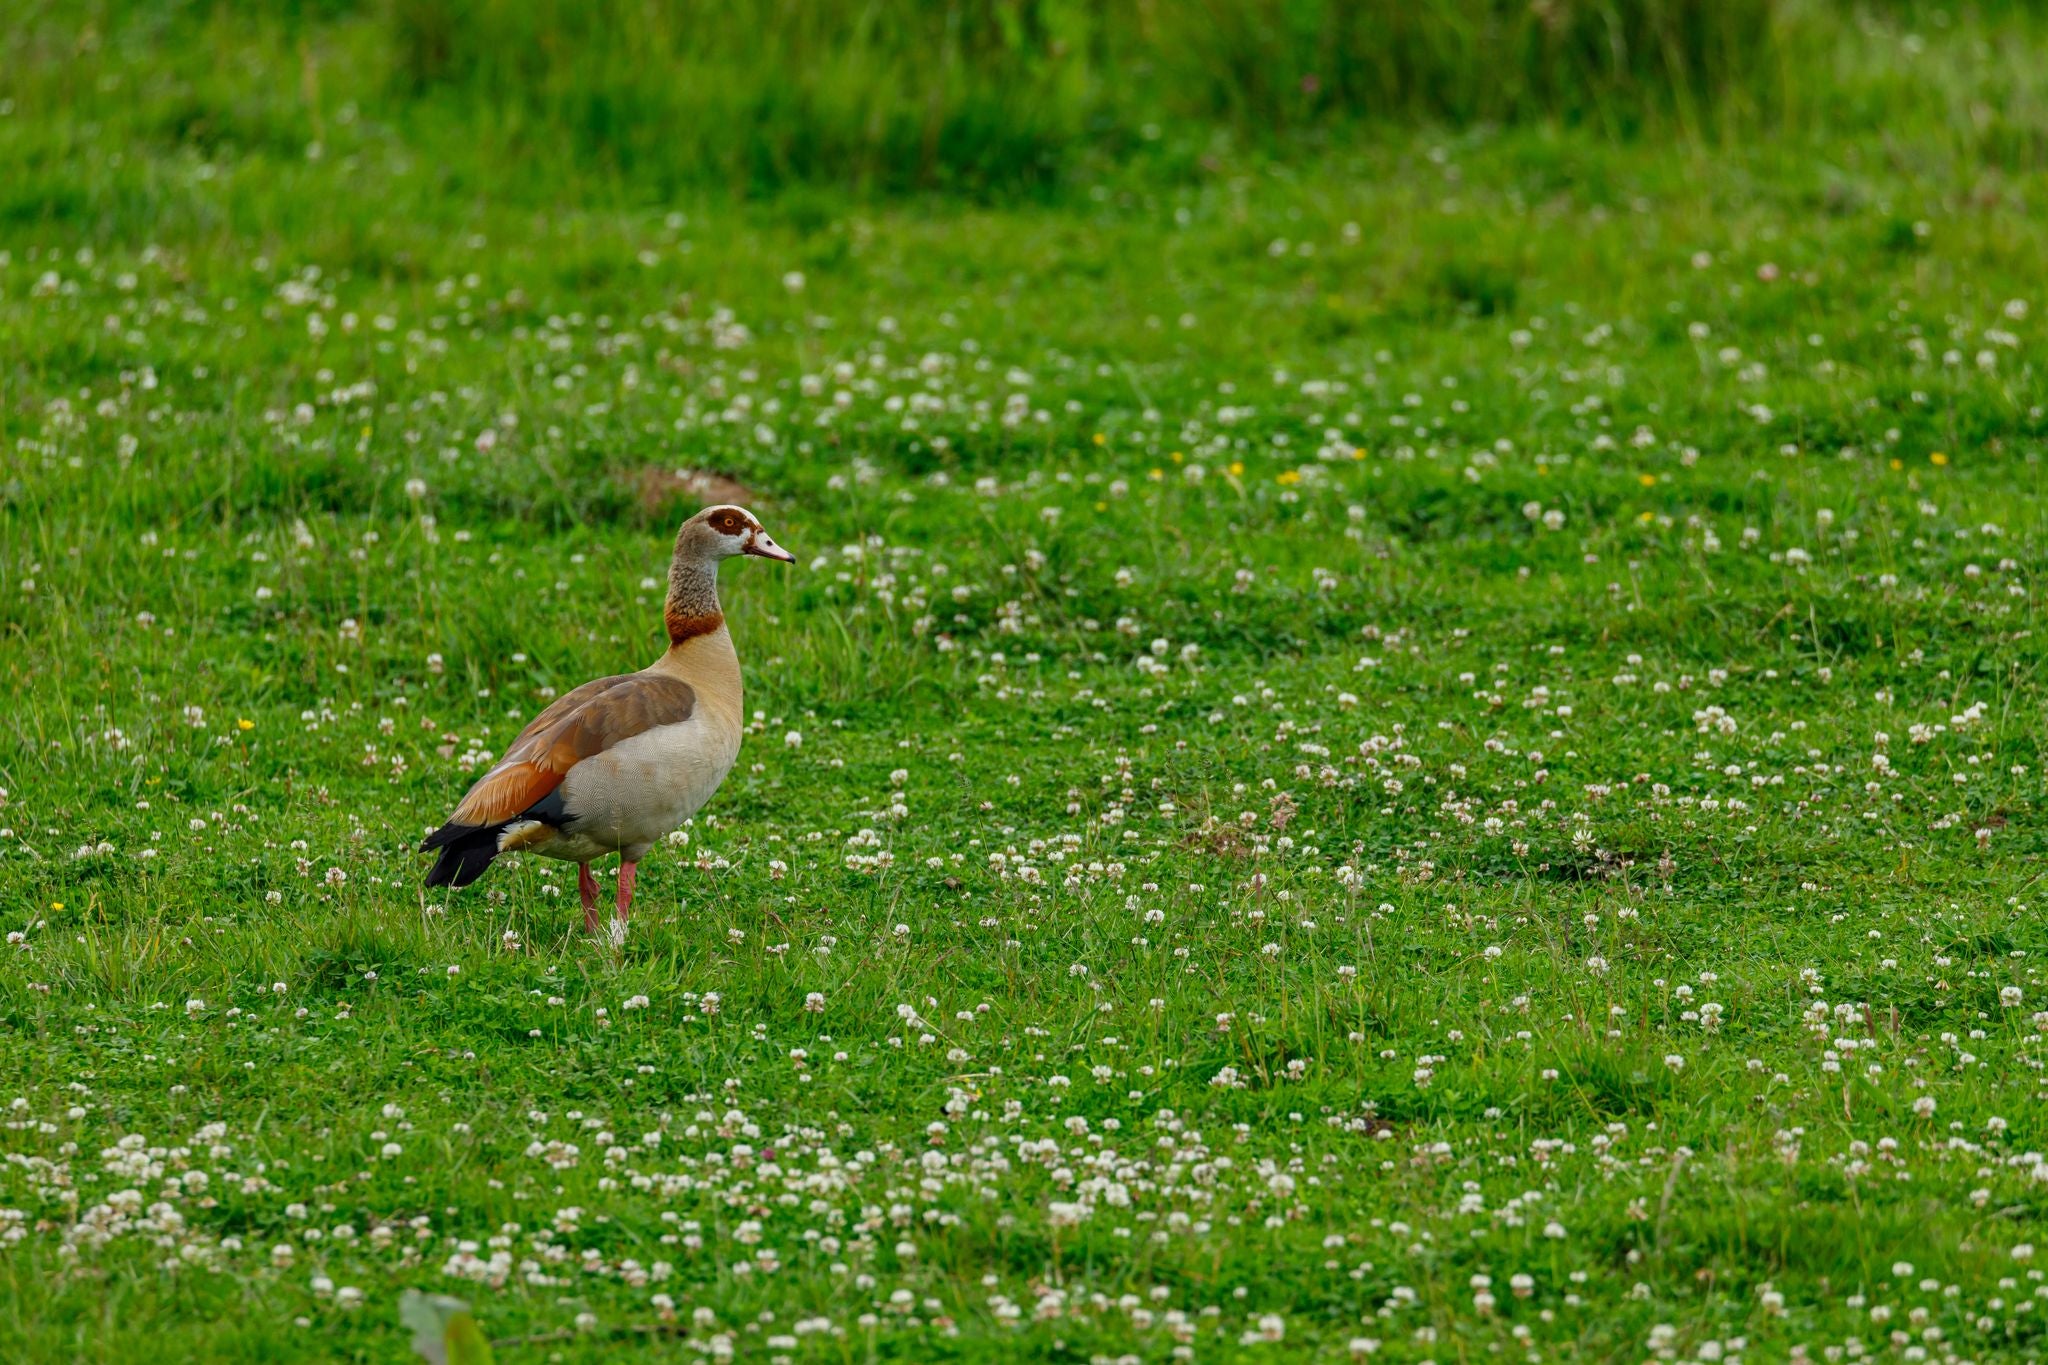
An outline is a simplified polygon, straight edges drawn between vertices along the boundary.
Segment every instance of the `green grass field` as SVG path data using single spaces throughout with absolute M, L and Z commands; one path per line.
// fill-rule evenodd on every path
M 1553 109 L 1499 122 L 1332 116 L 1260 138 L 1216 112 L 1091 142 L 1022 187 L 834 186 L 828 165 L 739 189 L 681 133 L 668 171 L 590 164 L 575 128 L 469 124 L 465 99 L 371 77 L 393 31 L 372 17 L 58 9 L 18 31 L 0 83 L 0 1360 L 404 1361 L 403 1290 L 464 1297 L 500 1361 L 2033 1360 L 2048 1356 L 2048 1017 L 2043 652 L 2048 31 L 2021 8 L 1794 18 L 1828 41 L 1773 49 L 1773 89 L 1623 127 Z M 747 504 L 800 562 L 729 564 L 723 588 L 754 717 L 738 766 L 696 823 L 648 859 L 622 951 L 582 934 L 572 867 L 511 856 L 463 893 L 423 893 L 416 844 L 550 695 L 657 655 L 668 544 L 681 517 L 727 499 Z

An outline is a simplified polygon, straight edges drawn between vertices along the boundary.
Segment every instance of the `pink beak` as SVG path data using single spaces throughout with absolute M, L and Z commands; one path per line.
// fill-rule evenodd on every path
M 743 553 L 786 563 L 796 563 L 796 556 L 778 545 L 764 532 L 757 532 L 746 544 Z

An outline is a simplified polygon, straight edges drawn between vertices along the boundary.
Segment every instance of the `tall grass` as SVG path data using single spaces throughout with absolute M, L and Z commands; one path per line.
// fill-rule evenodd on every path
M 1947 10 L 1919 0 L 286 0 L 53 0 L 0 40 L 0 99 L 19 94 L 20 116 L 0 132 L 0 151 L 75 181 L 68 125 L 127 124 L 139 141 L 296 158 L 354 111 L 444 173 L 444 193 L 515 191 L 523 183 L 579 197 L 601 182 L 644 202 L 709 190 L 754 198 L 812 185 L 876 194 L 937 190 L 983 195 L 1053 194 L 1105 167 L 1145 163 L 1172 177 L 1253 153 L 1340 142 L 1366 125 L 1391 121 L 1455 127 L 1554 121 L 1613 135 L 1749 136 L 1808 119 L 1894 134 L 1902 120 L 1953 135 L 1967 154 L 2003 164 L 2047 157 L 2037 7 L 2001 0 Z M 0 220 L 41 216 L 42 190 L 10 191 L 0 174 Z
M 458 96 L 503 131 L 558 131 L 582 154 L 604 158 L 630 173 L 717 181 L 751 192 L 795 181 L 847 181 L 875 187 L 1031 185 L 1057 175 L 1083 146 L 1113 155 L 1191 124 L 1252 138 L 1361 118 L 1485 122 L 1557 117 L 1619 127 L 1667 116 L 1689 121 L 1735 92 L 1753 101 L 1769 62 L 1775 0 L 953 0 L 684 0 L 389 0 L 393 70 L 413 95 Z

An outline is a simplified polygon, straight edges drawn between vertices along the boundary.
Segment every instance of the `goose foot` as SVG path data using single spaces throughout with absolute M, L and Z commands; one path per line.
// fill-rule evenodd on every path
M 622 859 L 617 880 L 615 915 L 609 930 L 609 937 L 614 947 L 623 945 L 626 937 L 627 925 L 637 874 L 637 861 Z

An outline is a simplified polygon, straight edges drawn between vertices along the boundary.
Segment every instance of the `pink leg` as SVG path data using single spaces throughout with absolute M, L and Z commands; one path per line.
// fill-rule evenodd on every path
M 584 914 L 586 932 L 597 933 L 599 925 L 597 910 L 599 891 L 588 863 L 580 863 L 578 884 Z
M 622 860 L 617 879 L 616 909 L 612 935 L 615 942 L 623 942 L 637 875 L 637 862 Z

